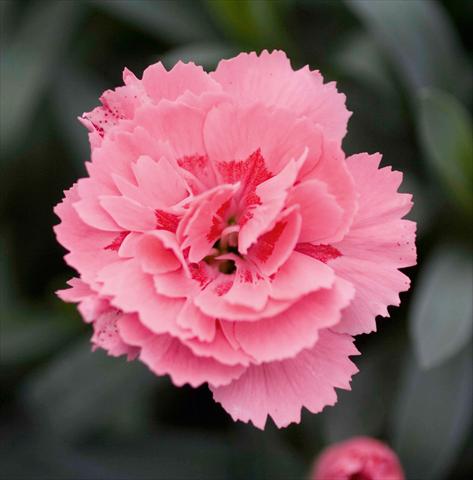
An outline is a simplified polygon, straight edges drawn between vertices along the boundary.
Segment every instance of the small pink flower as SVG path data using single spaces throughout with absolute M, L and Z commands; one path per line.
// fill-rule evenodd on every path
M 377 440 L 367 437 L 356 437 L 349 440 L 333 445 L 322 452 L 315 465 L 311 476 L 311 480 L 404 480 L 404 473 L 401 465 L 395 453 L 385 444 Z
M 388 316 L 387 305 L 399 305 L 399 293 L 409 288 L 409 279 L 398 269 L 415 264 L 415 224 L 402 218 L 411 208 L 411 195 L 396 193 L 403 175 L 379 166 L 381 155 L 360 154 L 345 158 L 341 145 L 349 116 L 342 93 L 307 66 L 294 72 L 284 52 L 264 52 L 259 56 L 251 52 L 223 62 L 210 75 L 194 64 L 179 63 L 168 73 L 160 63 L 147 67 L 141 80 L 125 69 L 124 86 L 104 92 L 101 105 L 80 119 L 90 129 L 91 161 L 87 163 L 88 177 L 78 180 L 55 210 L 62 222 L 54 228 L 59 241 L 69 252 L 64 259 L 80 274 L 69 289 L 59 293 L 63 300 L 77 302 L 83 317 L 94 326 L 93 344 L 113 354 L 137 357 L 158 375 L 169 375 L 176 386 L 208 384 L 214 396 L 233 417 L 263 428 L 269 414 L 280 428 L 299 420 L 302 406 L 315 413 L 336 402 L 335 387 L 349 389 L 350 378 L 357 370 L 348 357 L 357 353 L 351 336 L 376 330 L 375 316 Z

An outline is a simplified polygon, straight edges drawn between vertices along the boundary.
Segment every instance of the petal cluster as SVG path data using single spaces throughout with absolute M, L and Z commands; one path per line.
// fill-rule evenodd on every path
M 381 155 L 358 154 L 346 159 L 341 144 L 349 116 L 344 96 L 307 67 L 294 71 L 283 51 L 259 54 L 250 53 L 220 62 L 215 72 L 207 73 L 194 64 L 179 63 L 169 72 L 159 63 L 146 68 L 141 80 L 125 69 L 123 86 L 103 93 L 100 106 L 80 118 L 90 131 L 91 159 L 87 164 L 88 177 L 78 180 L 55 210 L 62 222 L 54 228 L 59 241 L 68 251 L 65 259 L 79 274 L 59 295 L 66 301 L 76 302 L 85 321 L 93 325 L 92 343 L 114 355 L 137 357 L 158 375 L 169 375 L 175 385 L 191 384 L 194 388 L 205 383 L 232 417 L 263 428 L 269 415 L 280 428 L 299 420 L 302 406 L 315 413 L 336 402 L 335 387 L 348 389 L 351 377 L 357 370 L 348 357 L 357 353 L 352 336 L 376 330 L 375 316 L 388 316 L 387 305 L 399 305 L 399 293 L 409 287 L 409 279 L 398 269 L 415 264 L 415 224 L 402 218 L 411 208 L 411 195 L 397 193 L 402 174 L 379 166 Z

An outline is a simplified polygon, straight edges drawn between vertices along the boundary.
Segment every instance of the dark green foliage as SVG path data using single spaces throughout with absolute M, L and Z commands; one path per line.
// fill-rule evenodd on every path
M 473 173 L 471 118 L 471 37 L 468 30 L 473 12 L 472 1 L 391 0 L 0 0 L 0 288 L 1 346 L 0 477 L 6 479 L 261 479 L 305 478 L 316 455 L 329 443 L 356 435 L 373 435 L 388 442 L 398 451 L 409 479 L 471 479 L 472 376 L 471 372 Z M 403 190 L 414 193 L 415 208 L 410 216 L 418 222 L 419 266 L 407 272 L 414 282 L 410 292 L 403 295 L 401 308 L 391 310 L 392 319 L 379 319 L 377 335 L 361 336 L 356 342 L 363 355 L 355 360 L 360 369 L 351 392 L 340 392 L 339 403 L 316 416 L 304 413 L 302 423 L 279 432 L 271 423 L 263 433 L 245 424 L 235 424 L 212 400 L 208 389 L 174 388 L 168 378 L 156 378 L 142 365 L 89 352 L 90 328 L 82 323 L 74 308 L 59 301 L 54 294 L 73 273 L 66 267 L 51 228 L 57 221 L 51 209 L 84 168 L 88 153 L 87 133 L 75 118 L 95 106 L 102 91 L 120 83 L 124 65 L 140 75 L 144 67 L 160 59 L 169 67 L 179 60 L 193 60 L 209 69 L 241 50 L 284 48 L 298 67 L 307 64 L 322 71 L 327 80 L 336 80 L 354 113 L 344 145 L 347 153 L 383 151 L 384 163 L 406 172 Z

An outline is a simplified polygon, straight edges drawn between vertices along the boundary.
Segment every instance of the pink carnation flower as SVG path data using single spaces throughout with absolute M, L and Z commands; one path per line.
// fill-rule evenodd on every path
M 404 480 L 404 473 L 401 465 L 395 453 L 385 444 L 377 440 L 367 437 L 358 437 L 333 445 L 322 452 L 315 465 L 313 472 L 310 480 Z
M 397 269 L 415 264 L 414 223 L 401 219 L 411 208 L 411 195 L 396 193 L 403 175 L 379 166 L 381 155 L 360 154 L 345 158 L 341 145 L 349 116 L 343 95 L 337 92 L 334 83 L 324 83 L 321 74 L 306 67 L 294 72 L 284 52 L 264 52 L 259 56 L 253 53 L 220 62 L 215 72 L 207 74 L 199 65 L 179 63 L 168 73 L 160 63 L 147 67 L 141 80 L 125 69 L 123 86 L 102 94 L 102 105 L 80 118 L 90 131 L 91 161 L 87 163 L 88 177 L 78 180 L 55 210 L 62 222 L 54 228 L 60 243 L 70 252 L 64 258 L 80 275 L 69 283 L 72 288 L 58 293 L 63 300 L 77 302 L 83 318 L 94 326 L 93 344 L 113 354 L 137 357 L 158 375 L 169 375 L 176 386 L 208 384 L 215 398 L 233 417 L 263 428 L 269 414 L 279 428 L 299 421 L 302 406 L 315 413 L 336 402 L 335 387 L 349 389 L 350 378 L 357 370 L 348 356 L 358 354 L 351 336 L 376 330 L 375 316 L 388 316 L 387 305 L 399 305 L 399 293 L 409 288 L 409 279 Z

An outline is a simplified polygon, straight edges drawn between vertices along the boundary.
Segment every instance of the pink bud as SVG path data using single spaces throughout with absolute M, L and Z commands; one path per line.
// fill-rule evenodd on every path
M 331 446 L 324 450 L 315 463 L 311 477 L 311 480 L 404 480 L 404 472 L 396 454 L 386 445 L 379 441 L 368 437 L 356 437 L 349 440 Z

